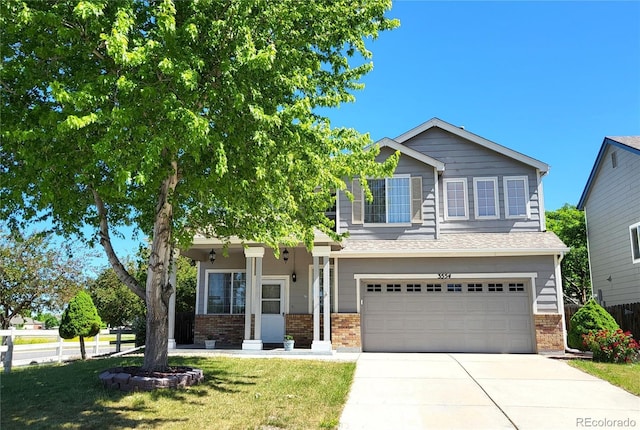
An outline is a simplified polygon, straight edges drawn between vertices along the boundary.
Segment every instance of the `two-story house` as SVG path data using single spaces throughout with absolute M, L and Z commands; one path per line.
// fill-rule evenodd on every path
M 281 250 L 279 260 L 264 245 L 232 243 L 224 257 L 218 240 L 197 237 L 192 247 L 183 253 L 197 260 L 198 276 L 195 335 L 198 344 L 211 334 L 221 344 L 257 350 L 270 343 L 281 343 L 284 333 L 294 335 L 297 347 L 311 346 L 312 350 L 353 349 L 366 351 L 465 352 L 536 352 L 564 350 L 563 309 L 560 262 L 568 248 L 552 233 L 545 230 L 542 179 L 549 169 L 548 165 L 435 118 L 393 139 L 386 138 L 379 141 L 382 159 L 395 151 L 402 153 L 394 177 L 368 180 L 374 201 L 365 200 L 359 179 L 352 182 L 353 202 L 339 192 L 335 211 L 338 232 L 350 234 L 341 244 L 319 235 L 310 253 L 303 246 Z
M 618 137 L 605 137 L 577 207 L 585 213 L 592 285 L 594 294 L 603 305 L 620 305 L 640 302 L 640 136 L 622 136 Z

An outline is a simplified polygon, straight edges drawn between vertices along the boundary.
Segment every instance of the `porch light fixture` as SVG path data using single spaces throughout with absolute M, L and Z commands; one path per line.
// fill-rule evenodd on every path
M 296 276 L 295 270 L 292 274 L 292 282 L 294 282 L 295 283 L 297 279 L 297 274 Z
M 287 248 L 285 248 L 285 250 L 283 252 L 283 259 L 285 263 L 289 260 L 289 252 Z
M 214 249 L 212 249 L 209 254 L 209 261 L 212 263 L 214 263 L 216 258 L 216 254 Z

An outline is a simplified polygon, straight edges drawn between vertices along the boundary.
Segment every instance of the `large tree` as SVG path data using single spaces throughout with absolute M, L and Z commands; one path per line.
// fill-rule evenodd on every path
M 571 248 L 564 258 L 561 264 L 564 295 L 581 304 L 586 303 L 591 297 L 591 284 L 587 245 L 587 238 L 585 218 L 583 213 L 574 206 L 567 203 L 557 210 L 546 212 L 546 221 L 548 229 L 552 231 L 567 245 Z
M 235 0 L 134 0 L 38 1 L 4 0 L 1 5 L 0 40 L 3 63 L 0 75 L 2 105 L 1 216 L 15 224 L 40 216 L 49 216 L 56 230 L 67 235 L 81 233 L 84 226 L 93 226 L 117 276 L 147 304 L 147 328 L 144 370 L 160 370 L 167 367 L 167 305 L 174 288 L 168 281 L 174 247 L 188 245 L 196 231 L 225 239 L 233 235 L 277 247 L 279 243 L 301 240 L 312 247 L 315 227 L 333 235 L 325 210 L 333 205 L 332 194 L 354 176 L 377 177 L 392 173 L 398 154 L 381 164 L 375 162 L 377 149 L 370 146 L 370 137 L 351 129 L 333 129 L 319 111 L 353 100 L 352 91 L 363 86 L 358 80 L 373 67 L 365 42 L 398 23 L 384 16 L 391 0 L 307 1 Z M 139 284 L 119 260 L 111 245 L 113 227 L 133 224 L 152 241 L 145 286 Z
M 17 232 L 10 232 L 6 229 L 0 227 L 0 329 L 8 329 L 12 318 L 17 315 L 32 316 L 44 311 L 60 311 L 64 305 L 82 286 L 86 281 L 82 256 L 77 252 L 68 244 L 54 244 L 49 235 L 38 233 L 27 235 Z

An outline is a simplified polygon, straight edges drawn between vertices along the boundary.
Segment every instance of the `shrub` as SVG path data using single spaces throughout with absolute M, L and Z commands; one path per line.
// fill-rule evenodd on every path
M 597 332 L 593 332 L 583 335 L 583 343 L 585 347 L 593 352 L 593 360 L 601 362 L 622 363 L 629 363 L 637 361 L 640 347 L 629 331 L 624 332 L 620 329 L 615 331 L 603 330 Z
M 79 337 L 81 350 L 81 354 L 83 361 L 86 357 L 84 338 L 94 336 L 98 333 L 102 322 L 100 318 L 89 294 L 84 291 L 80 291 L 69 303 L 62 316 L 59 328 L 59 334 L 62 338 L 71 339 Z
M 135 317 L 131 326 L 135 334 L 135 346 L 137 347 L 145 345 L 146 339 L 146 316 L 137 316 Z
M 571 327 L 568 333 L 568 345 L 572 348 L 584 350 L 583 335 L 602 330 L 608 330 L 614 332 L 620 328 L 614 318 L 592 298 L 571 318 Z

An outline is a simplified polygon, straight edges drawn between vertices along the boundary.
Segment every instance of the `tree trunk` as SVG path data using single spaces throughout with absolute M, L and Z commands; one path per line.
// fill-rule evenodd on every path
M 172 234 L 172 224 L 173 208 L 170 198 L 177 184 L 177 163 L 172 162 L 173 171 L 171 175 L 163 181 L 157 203 L 153 232 L 153 237 L 147 275 L 146 288 L 147 321 L 144 360 L 142 370 L 149 371 L 165 371 L 168 367 L 168 319 L 169 299 L 175 288 L 169 281 L 173 253 Z
M 85 345 L 84 336 L 79 336 L 80 348 L 81 354 L 81 358 L 82 360 L 86 360 L 86 352 Z

